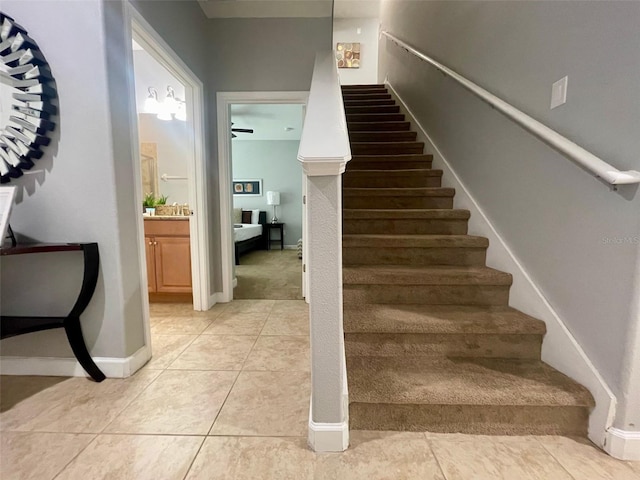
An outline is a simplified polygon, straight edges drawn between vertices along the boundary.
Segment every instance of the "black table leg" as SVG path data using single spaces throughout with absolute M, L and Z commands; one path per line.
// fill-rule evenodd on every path
M 67 317 L 64 322 L 64 328 L 69 342 L 75 356 L 80 364 L 89 375 L 97 382 L 103 381 L 106 377 L 104 374 L 95 363 L 88 352 L 82 333 L 79 317 Z
M 75 356 L 81 365 L 90 376 L 99 383 L 106 378 L 92 359 L 86 347 L 82 333 L 80 322 L 80 316 L 85 310 L 95 291 L 98 278 L 99 268 L 99 253 L 97 243 L 83 244 L 84 264 L 84 270 L 82 286 L 77 300 L 71 311 L 64 322 L 64 326 L 66 334 Z

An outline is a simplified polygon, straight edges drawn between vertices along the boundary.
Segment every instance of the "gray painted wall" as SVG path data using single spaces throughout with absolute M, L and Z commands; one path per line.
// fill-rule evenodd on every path
M 299 141 L 246 141 L 232 141 L 233 178 L 259 178 L 263 180 L 263 195 L 258 197 L 234 196 L 233 201 L 234 207 L 240 207 L 246 210 L 258 208 L 267 212 L 267 220 L 271 219 L 273 212 L 273 207 L 267 205 L 266 191 L 280 191 L 281 204 L 278 208 L 278 221 L 285 223 L 284 230 L 285 245 L 297 245 L 297 241 L 302 237 L 302 169 L 297 157 Z
M 636 261 L 640 228 L 640 196 L 636 187 L 627 187 L 615 192 L 525 132 L 443 76 L 389 42 L 381 40 L 379 80 L 388 77 L 442 151 L 485 212 L 573 334 L 616 395 L 620 396 L 624 348 L 628 329 L 635 319 L 631 309 Z M 640 137 L 637 133 L 640 125 L 640 63 L 638 53 L 640 42 L 640 4 L 636 2 L 444 2 L 384 1 L 380 12 L 383 27 L 621 169 L 640 169 Z M 568 74 L 568 104 L 549 110 L 551 84 Z
M 130 124 L 127 119 L 128 99 L 121 94 L 130 88 L 123 61 L 125 42 L 122 19 L 122 5 L 116 2 L 29 2 L 4 0 L 2 10 L 15 18 L 39 44 L 50 65 L 57 84 L 60 113 L 54 141 L 32 172 L 13 183 L 19 187 L 19 195 L 11 220 L 14 229 L 29 240 L 48 242 L 98 241 L 101 255 L 101 268 L 96 293 L 81 320 L 87 345 L 94 356 L 127 357 L 143 346 L 142 303 L 139 269 L 141 256 L 136 244 L 135 225 L 136 210 L 133 196 Z M 78 254 L 49 255 L 44 256 L 7 258 L 2 260 L 2 312 L 7 313 L 43 315 L 68 313 L 79 289 L 82 259 Z M 62 330 L 55 330 L 2 340 L 2 354 L 10 356 L 73 357 Z M 118 92 L 118 102 L 109 102 L 114 92 Z M 30 283 L 28 290 L 19 287 Z M 78 68 L 79 58 L 84 68 Z

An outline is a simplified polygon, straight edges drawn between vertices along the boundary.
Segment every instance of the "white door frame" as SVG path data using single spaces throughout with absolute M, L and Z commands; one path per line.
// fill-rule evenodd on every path
M 234 252 L 232 206 L 232 200 L 231 135 L 229 135 L 231 125 L 230 106 L 237 103 L 252 104 L 300 104 L 306 107 L 309 91 L 271 91 L 255 92 L 247 91 L 245 92 L 217 92 L 218 167 L 220 215 L 222 284 L 221 302 L 230 302 L 233 298 L 233 272 Z
M 128 38 L 134 39 L 156 60 L 162 65 L 185 86 L 188 131 L 192 134 L 191 140 L 194 155 L 188 160 L 188 177 L 189 203 L 192 213 L 190 217 L 190 238 L 193 302 L 194 310 L 208 310 L 215 302 L 215 297 L 210 295 L 209 248 L 209 234 L 207 200 L 206 165 L 207 148 L 204 130 L 205 120 L 204 87 L 202 82 L 132 5 L 127 4 L 126 12 L 127 20 Z M 136 120 L 133 125 L 134 173 L 135 194 L 139 205 L 142 204 L 143 194 L 141 186 L 141 169 L 138 143 L 137 116 L 135 101 L 135 92 L 131 92 L 133 96 L 133 116 Z M 141 248 L 144 253 L 144 220 L 140 214 L 137 221 Z M 146 289 L 147 281 L 146 262 L 141 262 L 142 287 Z M 148 296 L 144 294 L 146 305 L 148 305 Z M 131 53 L 131 68 L 133 72 L 133 62 Z

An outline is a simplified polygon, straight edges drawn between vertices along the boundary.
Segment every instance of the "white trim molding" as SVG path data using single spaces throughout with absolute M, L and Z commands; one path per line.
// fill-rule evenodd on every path
M 627 431 L 612 427 L 607 430 L 606 441 L 604 447 L 605 451 L 613 457 L 621 460 L 640 461 L 640 432 L 631 431 Z
M 63 376 L 84 377 L 90 377 L 75 358 L 43 357 L 28 357 L 9 356 L 1 358 L 0 367 L 0 374 L 5 375 Z M 148 346 L 144 346 L 127 358 L 105 357 L 93 357 L 94 362 L 108 378 L 126 378 L 132 375 L 148 362 L 151 357 L 151 351 Z
M 334 423 L 315 423 L 310 418 L 308 430 L 308 444 L 311 449 L 316 452 L 341 452 L 346 450 L 349 445 L 349 429 L 348 422 Z
M 444 171 L 442 187 L 455 187 L 455 208 L 467 209 L 472 213 L 469 222 L 469 233 L 487 237 L 490 245 L 487 251 L 487 265 L 510 273 L 513 277 L 509 302 L 511 306 L 545 322 L 547 329 L 542 348 L 542 360 L 586 387 L 594 397 L 597 406 L 590 412 L 588 436 L 599 447 L 604 447 L 606 432 L 613 422 L 616 404 L 616 397 L 566 326 L 559 315 L 548 302 L 525 268 L 492 224 L 489 219 L 438 147 L 391 84 L 386 83 L 390 91 L 395 96 L 402 111 L 418 133 L 418 141 L 425 141 L 425 152 L 433 154 L 433 167 Z

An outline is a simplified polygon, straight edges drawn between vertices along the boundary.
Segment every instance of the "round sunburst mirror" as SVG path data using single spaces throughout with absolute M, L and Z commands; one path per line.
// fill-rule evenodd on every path
M 54 103 L 57 99 L 57 93 L 50 69 L 36 42 L 27 34 L 26 30 L 7 15 L 0 11 L 0 183 L 6 183 L 20 176 L 34 165 L 34 161 L 42 157 L 43 153 L 42 148 L 50 143 L 50 133 L 56 128 L 52 119 L 57 113 L 57 108 Z

